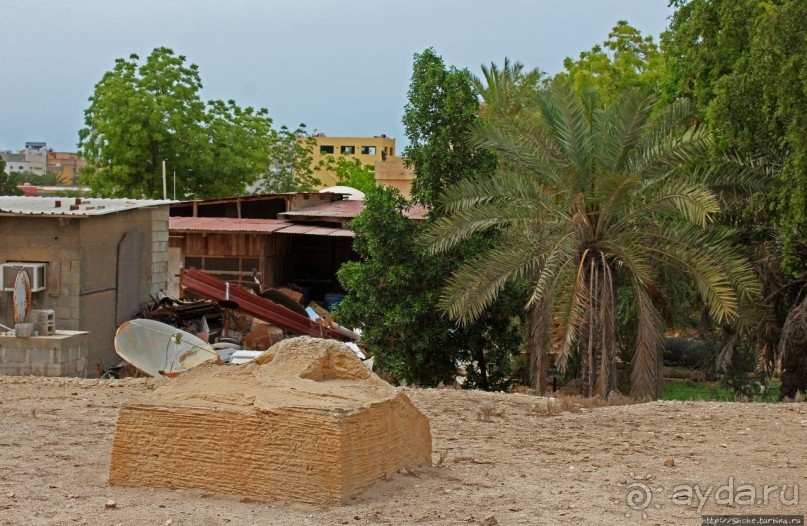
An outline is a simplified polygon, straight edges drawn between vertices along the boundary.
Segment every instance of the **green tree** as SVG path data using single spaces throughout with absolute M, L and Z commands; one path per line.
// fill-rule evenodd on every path
M 21 195 L 21 192 L 17 189 L 17 185 L 22 183 L 20 183 L 18 174 L 14 172 L 8 173 L 5 172 L 5 161 L 0 157 L 0 195 L 6 195 L 10 196 L 17 195 Z
M 648 90 L 659 90 L 665 79 L 664 57 L 651 36 L 642 36 L 640 32 L 625 21 L 619 21 L 609 34 L 602 46 L 596 45 L 591 50 L 582 52 L 576 60 L 568 57 L 564 60 L 564 71 L 556 75 L 555 81 L 572 83 L 578 94 L 592 88 L 596 89 L 604 101 L 609 102 L 615 99 L 624 90 L 638 88 Z
M 436 204 L 440 193 L 444 187 L 474 174 L 490 171 L 495 165 L 495 157 L 486 152 L 470 148 L 464 139 L 470 126 L 479 121 L 479 103 L 469 72 L 452 67 L 446 68 L 442 58 L 430 48 L 415 56 L 407 104 L 404 110 L 403 121 L 409 144 L 404 151 L 406 162 L 415 169 L 415 177 L 411 188 L 414 200 L 429 207 Z
M 725 221 L 734 223 L 739 228 L 750 251 L 758 255 L 756 269 L 764 285 L 763 295 L 775 316 L 775 322 L 750 334 L 766 352 L 768 370 L 774 371 L 777 359 L 782 359 L 783 395 L 807 390 L 807 347 L 802 336 L 780 333 L 779 327 L 798 331 L 801 324 L 792 320 L 806 311 L 798 307 L 807 296 L 802 291 L 807 275 L 807 115 L 807 32 L 804 21 L 807 17 L 807 3 L 784 0 L 695 0 L 689 1 L 677 0 L 669 30 L 661 37 L 669 74 L 668 92 L 671 97 L 690 96 L 697 104 L 699 118 L 713 129 L 718 150 L 730 148 L 765 165 L 774 175 L 767 187 L 733 207 L 734 212 L 726 215 Z
M 367 192 L 364 212 L 351 224 L 356 233 L 354 247 L 362 261 L 345 264 L 338 274 L 347 294 L 336 315 L 341 322 L 364 329 L 363 338 L 373 349 L 378 363 L 400 379 L 425 385 L 453 382 L 458 365 L 463 361 L 468 372 L 466 386 L 501 390 L 510 382 L 513 371 L 512 355 L 519 350 L 519 309 L 517 303 L 502 301 L 473 327 L 459 327 L 436 308 L 440 290 L 446 278 L 462 259 L 487 241 L 479 238 L 449 254 L 433 255 L 417 242 L 424 226 L 404 217 L 401 212 L 410 205 L 394 190 L 376 187 Z M 467 72 L 446 67 L 440 57 L 429 49 L 415 56 L 412 77 L 404 119 L 410 144 L 405 153 L 416 174 L 413 195 L 417 202 L 431 207 L 444 186 L 493 167 L 496 160 L 491 154 L 469 149 L 465 144 L 467 126 L 478 121 L 479 103 Z M 439 217 L 439 210 L 431 210 L 430 217 Z
M 85 127 L 79 131 L 79 151 L 89 164 L 81 174 L 93 191 L 106 196 L 162 198 L 162 162 L 166 161 L 168 174 L 176 173 L 177 198 L 200 198 L 241 193 L 262 174 L 266 172 L 269 164 L 268 153 L 272 142 L 271 121 L 265 109 L 240 108 L 232 101 L 212 101 L 206 105 L 198 96 L 202 86 L 197 65 L 186 65 L 184 56 L 175 54 L 168 48 L 161 47 L 155 49 L 142 64 L 134 53 L 128 59 L 117 59 L 114 66 L 96 85 L 85 113 Z
M 480 113 L 483 118 L 490 118 L 499 115 L 512 115 L 534 107 L 537 102 L 537 92 L 544 75 L 537 67 L 526 72 L 523 64 L 519 62 L 511 62 L 506 56 L 502 68 L 492 62 L 489 68 L 483 64 L 481 67 L 483 78 L 472 76 L 473 85 L 482 98 L 482 105 Z
M 304 124 L 300 124 L 296 130 L 291 130 L 284 125 L 273 136 L 273 141 L 268 153 L 271 163 L 267 172 L 261 176 L 259 187 L 262 192 L 308 192 L 316 190 L 322 184 L 315 174 L 319 167 L 313 163 L 313 153 L 317 141 L 307 132 Z
M 469 326 L 496 300 L 507 282 L 526 279 L 530 284 L 530 349 L 542 362 L 551 348 L 556 351 L 561 368 L 576 354 L 580 362 L 585 394 L 606 397 L 616 388 L 616 296 L 620 281 L 632 287 L 635 294 L 636 333 L 631 392 L 637 399 L 661 396 L 661 323 L 653 298 L 660 277 L 656 269 L 668 266 L 691 276 L 716 320 L 736 318 L 741 300 L 750 300 L 759 291 L 748 263 L 732 245 L 728 232 L 712 222 L 720 209 L 717 195 L 703 183 L 715 177 L 714 166 L 693 167 L 693 163 L 708 156 L 710 137 L 704 129 L 688 126 L 693 113 L 686 103 L 675 103 L 654 115 L 655 99 L 635 91 L 624 93 L 612 103 L 599 108 L 596 93 L 589 90 L 580 96 L 570 84 L 560 84 L 540 95 L 538 112 L 518 115 L 475 126 L 472 143 L 495 152 L 507 161 L 495 176 L 482 176 L 460 182 L 443 193 L 442 204 L 448 215 L 435 223 L 427 236 L 434 251 L 440 254 L 481 233 L 495 228 L 501 235 L 494 245 L 463 264 L 449 280 L 439 305 L 452 317 Z
M 374 166 L 366 164 L 362 164 L 360 160 L 356 158 L 348 158 L 344 156 L 340 156 L 335 158 L 329 156 L 325 165 L 328 170 L 335 174 L 337 180 L 337 184 L 354 188 L 366 194 L 376 185 L 375 178 Z
M 362 329 L 362 339 L 373 349 L 375 365 L 400 380 L 421 385 L 434 386 L 441 382 L 453 383 L 461 348 L 453 333 L 453 324 L 439 316 L 435 308 L 446 267 L 445 262 L 430 255 L 414 241 L 423 227 L 405 216 L 404 212 L 409 205 L 395 189 L 379 186 L 370 190 L 365 197 L 365 210 L 350 224 L 355 233 L 354 249 L 362 260 L 345 263 L 338 272 L 339 281 L 347 292 L 336 313 L 338 322 Z

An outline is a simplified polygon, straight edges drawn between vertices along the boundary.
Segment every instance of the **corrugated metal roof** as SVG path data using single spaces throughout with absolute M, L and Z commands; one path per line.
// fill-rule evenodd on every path
M 353 218 L 359 215 L 364 208 L 364 201 L 354 200 L 344 200 L 325 203 L 285 212 L 278 215 L 281 217 L 318 217 L 341 218 Z
M 291 224 L 284 220 L 262 219 L 226 218 L 206 217 L 169 217 L 169 230 L 177 232 L 223 232 L 262 233 L 271 233 Z
M 278 214 L 279 217 L 331 218 L 355 218 L 364 210 L 364 202 L 356 200 L 341 200 L 312 206 Z M 404 211 L 406 216 L 412 219 L 424 219 L 428 210 L 420 205 L 413 205 Z
M 342 237 L 354 237 L 354 232 L 347 229 L 309 225 L 295 224 L 288 221 L 268 219 L 255 219 L 192 217 L 169 217 L 169 231 L 177 233 L 184 232 L 234 233 L 245 233 L 266 234 L 273 233 L 296 234 L 303 234 Z
M 168 205 L 175 202 L 170 200 L 105 199 L 101 198 L 36 197 L 32 196 L 19 197 L 13 196 L 0 196 L 0 215 L 66 216 L 84 217 L 110 214 L 128 210 L 163 205 Z

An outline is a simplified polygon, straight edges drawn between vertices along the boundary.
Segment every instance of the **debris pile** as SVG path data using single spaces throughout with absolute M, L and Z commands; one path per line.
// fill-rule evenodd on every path
M 283 340 L 248 365 L 236 367 L 198 366 L 160 388 L 140 403 L 126 405 L 121 409 L 114 438 L 109 477 L 111 485 L 189 488 L 319 504 L 337 504 L 345 501 L 375 481 L 408 466 L 431 465 L 431 434 L 428 419 L 413 405 L 407 396 L 368 370 L 345 344 L 332 340 L 302 337 Z
M 204 272 L 190 269 L 183 276 L 181 283 L 182 290 L 190 298 L 176 299 L 160 293 L 141 308 L 141 317 L 168 325 L 180 330 L 176 334 L 161 329 L 167 336 L 166 343 L 140 348 L 128 344 L 126 353 L 117 352 L 120 356 L 143 372 L 154 374 L 139 364 L 149 362 L 156 367 L 156 349 L 164 354 L 163 347 L 169 346 L 172 338 L 178 341 L 183 338 L 196 337 L 207 343 L 212 343 L 211 349 L 216 352 L 221 362 L 238 364 L 250 361 L 275 344 L 287 338 L 302 335 L 330 338 L 346 342 L 356 355 L 372 368 L 368 350 L 360 344 L 358 334 L 335 323 L 329 311 L 317 302 L 311 301 L 305 307 L 302 293 L 292 288 L 279 288 L 267 287 L 256 281 L 246 289 L 218 279 Z M 167 358 L 162 370 L 168 370 Z M 120 347 L 116 338 L 116 350 Z M 189 334 L 184 336 L 181 330 Z

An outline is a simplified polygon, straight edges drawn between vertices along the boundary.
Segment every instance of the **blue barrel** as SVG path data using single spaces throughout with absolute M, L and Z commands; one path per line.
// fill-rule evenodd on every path
M 329 293 L 324 295 L 324 306 L 326 310 L 330 311 L 344 299 L 344 295 L 335 293 Z

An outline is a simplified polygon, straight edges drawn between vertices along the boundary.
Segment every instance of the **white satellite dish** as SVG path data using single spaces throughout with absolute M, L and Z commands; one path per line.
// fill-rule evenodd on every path
M 219 362 L 219 356 L 208 343 L 187 332 L 154 320 L 144 319 L 135 319 L 123 323 L 117 331 L 114 342 L 116 353 L 126 361 L 145 373 L 155 377 L 171 377 L 206 362 Z
M 16 276 L 13 292 L 13 311 L 15 324 L 20 324 L 25 323 L 30 312 L 31 308 L 31 282 L 28 273 L 23 269 L 18 272 Z

